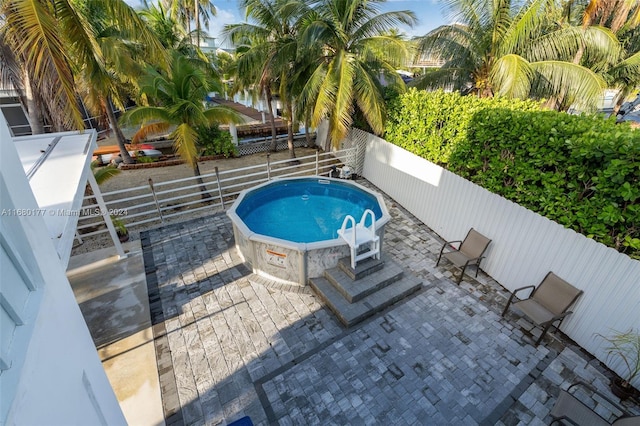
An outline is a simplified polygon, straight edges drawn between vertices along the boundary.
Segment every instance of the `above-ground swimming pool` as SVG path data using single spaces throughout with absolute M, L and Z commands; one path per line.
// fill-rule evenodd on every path
M 284 282 L 306 285 L 308 278 L 322 275 L 324 269 L 336 267 L 339 258 L 349 256 L 349 247 L 343 240 L 338 238 L 337 232 L 346 216 L 351 215 L 358 222 L 366 209 L 373 210 L 376 221 L 376 231 L 382 244 L 385 224 L 391 219 L 381 196 L 351 181 L 318 177 L 280 179 L 265 183 L 242 192 L 227 213 L 233 224 L 236 247 L 246 262 L 250 263 L 255 273 Z

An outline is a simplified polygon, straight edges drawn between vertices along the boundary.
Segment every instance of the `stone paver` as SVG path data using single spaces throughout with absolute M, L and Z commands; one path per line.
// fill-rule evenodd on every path
M 607 370 L 558 332 L 550 334 L 538 348 L 530 343 L 531 325 L 499 318 L 509 293 L 481 271 L 476 281 L 467 275 L 458 288 L 451 278 L 460 272 L 444 262 L 435 269 L 435 259 L 443 241 L 425 225 L 387 198 L 392 221 L 387 225 L 383 250 L 388 256 L 424 281 L 423 289 L 359 325 L 345 330 L 309 289 L 277 284 L 251 274 L 235 252 L 231 224 L 223 213 L 146 232 L 142 236 L 164 408 L 168 424 L 225 424 L 249 414 L 255 424 L 485 424 L 490 425 L 549 424 L 548 414 L 560 389 L 580 378 L 607 392 Z M 601 401 L 593 400 L 593 406 L 607 418 L 617 414 Z

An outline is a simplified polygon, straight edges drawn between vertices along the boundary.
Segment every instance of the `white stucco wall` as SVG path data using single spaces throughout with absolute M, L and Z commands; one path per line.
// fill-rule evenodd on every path
M 19 306 L 25 324 L 16 326 L 12 336 L 2 335 L 1 339 L 11 339 L 10 346 L 3 345 L 2 360 L 9 363 L 9 368 L 0 372 L 0 387 L 1 400 L 0 423 L 23 425 L 110 425 L 127 424 L 107 378 L 84 320 L 42 217 L 9 215 L 6 210 L 0 220 L 14 250 L 30 268 L 37 289 L 30 293 L 27 305 Z M 0 175 L 4 188 L 0 209 L 37 209 L 37 205 L 18 157 L 4 119 L 0 115 Z M 0 291 L 8 294 L 13 286 L 25 286 L 24 282 L 15 279 L 6 279 L 0 270 Z M 25 238 L 17 238 L 10 235 L 16 227 L 22 228 Z M 6 245 L 3 249 L 11 257 Z

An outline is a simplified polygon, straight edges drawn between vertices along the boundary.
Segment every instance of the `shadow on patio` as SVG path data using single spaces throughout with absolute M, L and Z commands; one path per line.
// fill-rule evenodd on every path
M 384 251 L 423 280 L 423 289 L 356 327 L 345 329 L 306 287 L 296 292 L 282 290 L 251 274 L 235 253 L 230 222 L 223 213 L 142 233 L 142 241 L 166 423 L 217 424 L 249 415 L 256 424 L 377 424 L 425 424 L 545 424 L 560 387 L 566 387 L 578 378 L 607 390 L 606 369 L 557 332 L 536 349 L 526 338 L 528 324 L 501 319 L 499 313 L 508 293 L 483 273 L 476 282 L 467 277 L 460 288 L 450 281 L 451 271 L 433 267 L 441 242 L 425 225 L 387 199 L 393 218 L 388 226 Z M 612 416 L 612 410 L 600 401 L 593 401 L 603 415 Z

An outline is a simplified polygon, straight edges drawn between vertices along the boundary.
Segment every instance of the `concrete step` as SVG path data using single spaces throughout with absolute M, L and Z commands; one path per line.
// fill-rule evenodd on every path
M 350 327 L 379 312 L 407 296 L 420 289 L 422 282 L 420 279 L 414 276 L 407 276 L 354 303 L 349 303 L 325 277 L 310 278 L 309 283 L 312 288 L 318 295 L 336 315 L 343 325 Z
M 329 269 L 324 271 L 324 276 L 349 303 L 354 303 L 390 284 L 402 278 L 403 274 L 403 269 L 393 261 L 387 260 L 382 269 L 377 269 L 377 273 L 373 274 L 368 274 L 358 280 L 353 280 L 350 275 L 344 272 L 343 268 L 339 267 Z
M 338 267 L 353 280 L 358 280 L 368 275 L 375 273 L 383 268 L 387 260 L 383 254 L 380 259 L 368 258 L 357 263 L 355 269 L 351 268 L 351 257 L 344 257 L 338 260 Z

